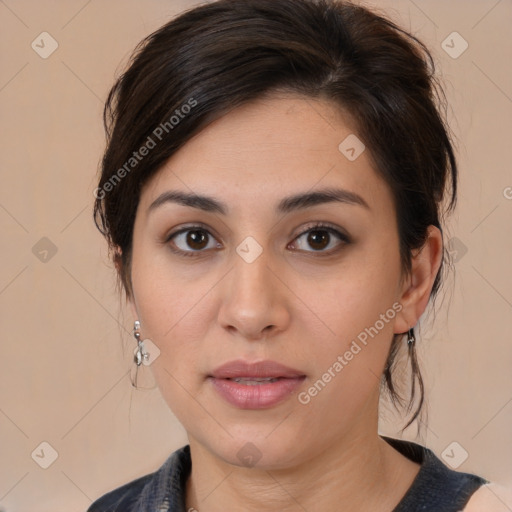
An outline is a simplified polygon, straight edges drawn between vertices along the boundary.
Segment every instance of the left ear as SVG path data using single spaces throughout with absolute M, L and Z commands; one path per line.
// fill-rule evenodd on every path
M 425 310 L 428 303 L 433 285 L 442 261 L 443 251 L 442 233 L 439 228 L 431 225 L 428 228 L 427 240 L 422 248 L 413 252 L 411 266 L 411 272 L 404 281 L 399 301 L 403 307 L 396 317 L 394 328 L 395 333 L 403 333 L 414 327 Z

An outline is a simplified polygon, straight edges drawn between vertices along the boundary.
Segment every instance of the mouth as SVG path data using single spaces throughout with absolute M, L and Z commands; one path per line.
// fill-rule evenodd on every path
M 225 379 L 235 382 L 246 385 L 260 385 L 263 383 L 271 383 L 276 382 L 281 379 L 282 379 L 282 377 L 270 378 L 264 378 L 238 377 L 240 378 L 235 378 Z
M 251 363 L 241 360 L 237 360 L 225 364 L 218 368 L 208 377 L 218 395 L 230 404 L 241 409 L 262 409 L 272 407 L 286 400 L 302 383 L 307 376 L 300 371 L 285 366 L 273 361 L 263 361 Z

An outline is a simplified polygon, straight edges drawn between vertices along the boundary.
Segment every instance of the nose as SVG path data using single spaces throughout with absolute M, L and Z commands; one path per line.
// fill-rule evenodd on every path
M 287 329 L 290 321 L 290 314 L 286 294 L 287 287 L 283 283 L 282 276 L 278 276 L 279 272 L 272 268 L 273 264 L 269 260 L 265 250 L 253 262 L 247 262 L 235 252 L 233 268 L 225 277 L 222 283 L 222 302 L 219 310 L 218 319 L 221 326 L 233 334 L 249 340 L 256 340 L 267 339 Z

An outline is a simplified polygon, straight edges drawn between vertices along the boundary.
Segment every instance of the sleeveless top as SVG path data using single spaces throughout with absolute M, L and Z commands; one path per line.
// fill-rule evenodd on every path
M 409 459 L 420 464 L 420 469 L 412 484 L 397 506 L 391 512 L 458 512 L 462 511 L 473 493 L 482 485 L 490 483 L 483 478 L 472 474 L 455 471 L 449 468 L 429 449 L 413 442 L 381 436 L 389 444 Z M 162 466 L 155 472 L 139 478 L 111 491 L 95 501 L 86 512 L 187 512 L 185 501 L 186 483 L 191 471 L 190 445 L 186 445 L 172 453 Z

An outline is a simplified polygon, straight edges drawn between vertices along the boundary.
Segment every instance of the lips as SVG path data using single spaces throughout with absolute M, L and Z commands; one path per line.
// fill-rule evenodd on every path
M 222 365 L 212 372 L 211 376 L 215 378 L 227 379 L 246 378 L 253 377 L 258 379 L 281 378 L 294 378 L 304 376 L 303 372 L 283 365 L 273 361 L 268 360 L 252 363 L 241 360 L 235 360 Z
M 306 376 L 300 371 L 269 360 L 252 363 L 241 360 L 237 360 L 226 363 L 215 370 L 208 377 L 216 391 L 230 404 L 243 409 L 258 409 L 271 407 L 285 400 L 302 383 Z

